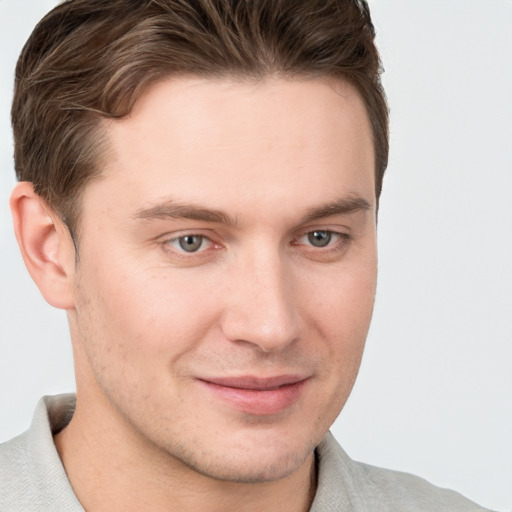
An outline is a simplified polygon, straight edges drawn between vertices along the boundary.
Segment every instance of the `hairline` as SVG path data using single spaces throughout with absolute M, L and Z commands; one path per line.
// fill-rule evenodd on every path
M 210 81 L 225 81 L 250 85 L 270 79 L 278 79 L 297 82 L 319 79 L 324 79 L 338 95 L 341 92 L 334 87 L 340 83 L 348 85 L 356 92 L 364 107 L 373 148 L 374 166 L 374 178 L 377 178 L 377 149 L 369 109 L 357 85 L 349 78 L 343 75 L 339 76 L 333 73 L 309 72 L 304 71 L 292 73 L 277 70 L 266 73 L 249 73 L 224 70 L 213 73 L 199 73 L 188 71 L 179 71 L 163 73 L 158 77 L 147 82 L 137 93 L 133 100 L 127 113 L 120 117 L 114 117 L 96 110 L 84 109 L 94 115 L 96 119 L 92 137 L 96 138 L 98 150 L 95 156 L 94 170 L 82 184 L 74 200 L 74 204 L 71 209 L 66 209 L 72 215 L 65 216 L 56 208 L 51 207 L 67 227 L 76 249 L 78 251 L 78 243 L 81 233 L 81 226 L 82 200 L 86 189 L 91 181 L 99 179 L 104 175 L 111 148 L 107 130 L 109 124 L 128 119 L 139 102 L 149 91 L 159 84 L 169 80 L 186 78 Z M 376 192 L 376 211 L 378 213 L 379 198 Z

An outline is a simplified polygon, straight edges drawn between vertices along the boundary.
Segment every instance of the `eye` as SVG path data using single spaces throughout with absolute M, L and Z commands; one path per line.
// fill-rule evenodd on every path
M 202 235 L 196 235 L 192 234 L 190 235 L 185 235 L 168 241 L 167 244 L 177 249 L 185 252 L 192 253 L 207 249 L 211 246 L 212 242 L 206 237 Z
M 310 232 L 305 235 L 309 244 L 315 247 L 319 247 L 319 248 L 328 246 L 331 243 L 334 233 L 331 231 L 318 230 Z
M 334 253 L 338 253 L 345 250 L 348 246 L 352 238 L 350 234 L 329 230 L 316 229 L 308 232 L 295 239 L 294 244 L 295 245 L 301 246 L 306 250 L 324 249 L 324 251 L 316 251 L 317 254 Z

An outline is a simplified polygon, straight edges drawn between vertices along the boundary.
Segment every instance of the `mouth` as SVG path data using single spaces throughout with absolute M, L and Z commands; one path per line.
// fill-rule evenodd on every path
M 296 403 L 300 398 L 310 378 L 309 376 L 293 375 L 282 375 L 266 378 L 261 378 L 253 376 L 208 378 L 198 380 L 212 395 L 234 409 L 247 414 L 258 415 L 271 415 L 284 411 Z

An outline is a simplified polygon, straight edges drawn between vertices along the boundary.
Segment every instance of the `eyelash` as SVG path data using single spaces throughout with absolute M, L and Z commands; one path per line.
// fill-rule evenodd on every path
M 302 234 L 292 240 L 290 245 L 297 246 L 303 245 L 317 254 L 335 253 L 344 250 L 353 237 L 349 234 L 326 229 L 313 229 Z M 204 257 L 210 249 L 221 248 L 221 244 L 217 244 L 208 236 L 203 234 L 190 232 L 192 233 L 185 233 L 179 236 L 164 240 L 163 244 L 168 251 L 172 251 L 177 257 L 189 259 L 194 258 Z M 316 246 L 306 243 L 301 243 L 300 240 L 307 238 L 316 233 L 326 235 L 329 239 L 325 246 Z M 188 237 L 201 237 L 201 244 L 197 251 L 187 251 L 183 249 L 182 242 Z M 207 243 L 207 248 L 202 247 Z
M 324 249 L 324 251 L 334 250 L 334 251 L 343 247 L 350 241 L 351 237 L 347 233 L 343 233 L 331 230 L 321 229 L 315 229 L 307 232 L 297 238 L 297 240 L 300 240 L 304 238 L 308 238 L 312 235 L 315 236 L 315 234 L 322 234 L 328 237 L 327 245 L 321 246 L 315 246 L 311 244 L 303 244 L 316 249 Z M 294 241 L 294 245 L 301 245 L 298 241 Z M 316 239 L 321 241 L 321 238 Z
M 187 258 L 200 255 L 216 245 L 208 236 L 202 234 L 196 233 L 188 233 L 169 239 L 165 240 L 163 244 L 168 251 L 170 246 L 173 252 L 179 256 Z M 187 238 L 191 238 L 194 237 L 201 237 L 201 244 L 197 251 L 186 251 L 182 245 L 182 241 Z M 203 248 L 205 242 L 209 247 Z

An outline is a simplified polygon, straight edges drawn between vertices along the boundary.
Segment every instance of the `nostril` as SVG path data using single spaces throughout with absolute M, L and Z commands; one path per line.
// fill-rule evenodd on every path
M 297 316 L 288 303 L 285 307 L 277 309 L 258 308 L 253 304 L 246 304 L 239 307 L 233 308 L 225 313 L 222 323 L 222 330 L 225 337 L 232 341 L 256 347 L 264 352 L 268 352 L 282 349 L 293 342 L 299 335 Z

